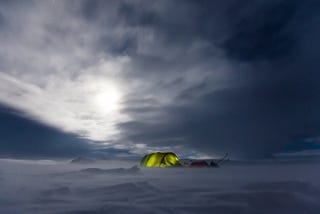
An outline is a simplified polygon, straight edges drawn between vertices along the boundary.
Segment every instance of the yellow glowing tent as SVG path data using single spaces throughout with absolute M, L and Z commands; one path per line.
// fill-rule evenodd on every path
M 170 152 L 160 153 L 162 152 L 156 152 L 144 156 L 141 160 L 140 165 L 142 167 L 148 167 L 146 168 L 153 167 L 171 167 L 182 166 L 179 160 L 179 159 L 174 153 Z

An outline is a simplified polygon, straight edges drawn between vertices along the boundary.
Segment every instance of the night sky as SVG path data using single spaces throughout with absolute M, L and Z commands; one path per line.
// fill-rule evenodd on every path
M 115 158 L 138 156 L 153 151 L 172 151 L 183 157 L 203 158 L 220 156 L 228 152 L 231 158 L 252 159 L 299 156 L 320 156 L 320 2 L 316 0 L 263 0 L 227 0 L 223 1 L 213 0 L 175 0 L 71 1 L 53 1 L 0 1 L 0 157 L 33 158 L 88 156 Z

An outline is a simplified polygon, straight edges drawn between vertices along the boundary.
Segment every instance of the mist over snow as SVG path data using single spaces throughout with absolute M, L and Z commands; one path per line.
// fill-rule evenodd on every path
M 78 213 L 153 213 L 157 214 L 166 213 L 216 213 L 220 214 L 239 213 L 248 214 L 252 213 L 298 214 L 302 213 L 315 214 L 320 213 L 320 177 L 319 162 L 302 162 L 298 163 L 286 162 L 262 162 L 242 163 L 232 162 L 224 165 L 220 168 L 188 168 L 154 169 L 138 168 L 135 161 L 99 161 L 89 164 L 75 164 L 68 161 L 30 160 L 23 160 L 1 159 L 0 164 L 0 178 L 1 182 L 0 213 L 46 213 L 55 214 Z

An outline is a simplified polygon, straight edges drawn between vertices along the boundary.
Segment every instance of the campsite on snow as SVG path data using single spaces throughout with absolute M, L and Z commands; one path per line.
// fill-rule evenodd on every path
M 0 176 L 1 184 L 0 207 L 1 213 L 24 213 L 28 214 L 41 213 L 55 214 L 84 213 L 145 213 L 164 214 L 169 212 L 182 213 L 211 213 L 252 214 L 259 213 L 263 214 L 276 213 L 301 214 L 299 213 L 317 214 L 320 209 L 319 200 L 320 202 L 319 162 L 311 161 L 291 161 L 276 163 L 268 161 L 250 162 L 237 162 L 231 161 L 219 168 L 203 167 L 199 168 L 189 167 L 160 167 L 152 168 L 138 167 L 139 160 L 131 161 L 99 160 L 83 163 L 70 163 L 70 160 L 7 160 L 0 160 L 1 171 Z
M 250 214 L 320 214 L 320 0 L 0 0 L 0 214 Z

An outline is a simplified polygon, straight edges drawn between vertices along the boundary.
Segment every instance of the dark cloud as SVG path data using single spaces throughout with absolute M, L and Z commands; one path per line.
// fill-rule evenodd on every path
M 145 144 L 152 148 L 180 146 L 184 148 L 209 154 L 220 154 L 228 152 L 234 157 L 258 158 L 269 157 L 275 153 L 288 151 L 292 148 L 305 148 L 302 144 L 306 138 L 318 138 L 320 123 L 318 110 L 320 106 L 319 67 L 320 32 L 319 27 L 319 3 L 315 1 L 286 1 L 282 0 L 262 1 L 239 1 L 235 0 L 221 1 L 204 0 L 200 1 L 94 1 L 71 1 L 60 5 L 72 18 L 82 21 L 75 24 L 68 19 L 72 25 L 82 27 L 71 30 L 68 25 L 60 29 L 56 22 L 46 23 L 47 30 L 53 38 L 72 38 L 76 35 L 86 35 L 83 29 L 93 32 L 90 36 L 79 38 L 79 44 L 88 47 L 90 57 L 77 61 L 81 66 L 84 60 L 89 65 L 95 64 L 95 55 L 108 58 L 127 57 L 128 62 L 117 75 L 128 93 L 124 96 L 122 113 L 126 114 L 130 120 L 116 124 L 121 132 L 119 142 L 114 143 L 124 148 L 125 143 L 140 145 Z M 85 152 L 91 149 L 89 145 L 73 135 L 65 134 L 12 115 L 1 113 L 3 118 L 10 126 L 1 125 L 1 139 L 5 139 L 2 154 L 42 154 L 51 155 L 56 154 L 67 155 Z M 129 148 L 122 151 L 123 155 L 132 155 Z M 29 141 L 28 147 L 20 142 Z M 14 135 L 19 129 L 22 135 Z M 52 38 L 48 41 L 58 41 Z M 2 20 L 0 11 L 0 25 Z
M 127 2 L 128 3 L 122 2 L 124 3 L 120 4 L 118 9 L 119 15 L 121 19 L 125 20 L 126 24 L 133 26 L 139 26 L 137 27 L 144 26 L 157 26 L 160 22 L 159 18 L 160 18 L 153 10 L 148 7 L 144 6 L 146 2 L 135 3 L 131 3 Z
M 248 60 L 248 61 L 260 59 L 273 59 L 290 54 L 295 42 L 295 34 L 294 29 L 289 28 L 290 23 L 298 10 L 301 2 L 299 1 L 291 1 L 289 2 L 280 1 L 271 3 L 266 2 L 262 5 L 252 5 L 254 10 L 249 11 L 233 23 L 232 31 L 232 35 L 222 43 L 222 47 L 225 49 L 228 56 L 234 58 L 241 60 Z M 240 6 L 240 10 L 244 6 Z
M 170 58 L 173 65 L 159 61 L 155 63 L 154 68 L 158 72 L 163 69 L 163 76 L 159 75 L 160 79 L 170 78 L 170 71 L 189 65 L 189 58 L 201 56 L 203 60 L 197 60 L 197 66 L 201 65 L 204 61 L 209 62 L 207 77 L 200 82 L 183 89 L 176 96 L 174 102 L 161 108 L 151 106 L 160 116 L 145 118 L 141 114 L 150 112 L 150 108 L 145 109 L 145 102 L 140 108 L 136 106 L 130 108 L 130 101 L 126 110 L 135 120 L 119 125 L 127 139 L 137 142 L 142 142 L 152 146 L 164 146 L 181 145 L 201 151 L 215 154 L 229 152 L 236 157 L 250 157 L 254 158 L 269 157 L 273 154 L 280 151 L 289 151 L 287 144 L 300 144 L 300 139 L 320 135 L 319 127 L 320 123 L 318 115 L 320 88 L 316 82 L 320 77 L 318 73 L 319 66 L 318 55 L 310 46 L 311 42 L 315 47 L 319 47 L 319 41 L 314 34 L 319 35 L 316 20 L 319 16 L 314 9 L 316 2 L 308 1 L 269 1 L 261 2 L 243 1 L 239 2 L 231 1 L 220 3 L 213 1 L 205 1 L 185 3 L 177 2 L 179 7 L 166 8 L 166 16 L 158 18 L 158 25 L 152 26 L 159 37 L 159 42 L 169 51 L 174 47 L 186 50 L 192 42 L 198 39 L 202 39 L 214 46 L 219 47 L 224 54 L 224 60 L 231 65 L 233 70 L 228 75 L 227 80 L 228 86 L 218 90 L 214 89 L 212 79 L 216 75 L 214 63 L 210 64 L 210 60 L 215 60 L 213 52 L 203 49 L 193 55 L 184 54 Z M 180 81 L 171 80 L 171 84 L 167 82 L 169 88 L 183 85 L 184 75 L 188 75 L 188 70 L 180 69 L 181 75 Z M 141 70 L 147 82 L 148 72 L 153 69 Z M 155 85 L 154 91 L 162 89 L 160 85 Z M 148 59 L 141 67 L 150 65 Z M 173 18 L 171 22 L 167 21 L 168 17 Z M 192 10 L 189 4 L 196 6 Z M 188 17 L 186 11 L 192 11 Z M 183 18 L 187 18 L 185 22 L 180 22 Z M 199 76 L 204 75 L 199 70 Z

